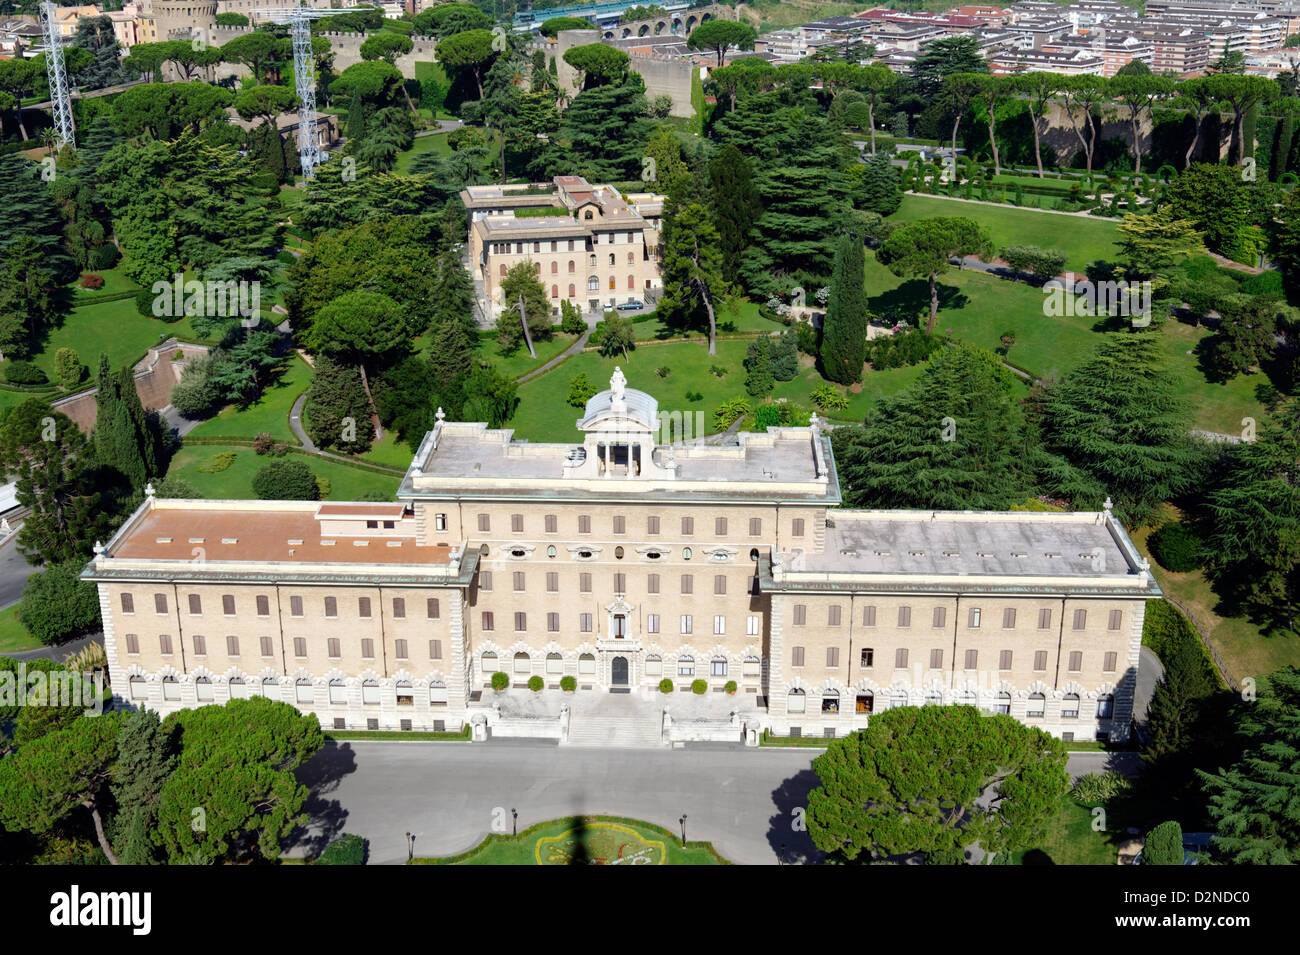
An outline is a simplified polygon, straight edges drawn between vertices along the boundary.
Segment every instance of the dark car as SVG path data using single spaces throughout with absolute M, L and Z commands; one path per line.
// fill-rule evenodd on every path
M 630 301 L 616 306 L 617 310 L 637 310 L 645 308 L 645 304 L 640 301 Z

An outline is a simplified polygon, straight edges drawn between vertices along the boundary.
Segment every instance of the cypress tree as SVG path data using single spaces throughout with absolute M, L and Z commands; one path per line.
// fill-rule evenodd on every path
M 97 413 L 94 434 L 96 457 L 101 465 L 112 466 L 116 449 L 115 423 L 119 404 L 118 387 L 117 379 L 112 373 L 107 355 L 101 352 L 97 373 L 97 388 L 96 395 Z
M 374 435 L 369 404 L 358 366 L 341 364 L 324 355 L 317 355 L 312 382 L 305 405 L 308 435 L 319 448 L 331 448 L 350 453 L 362 453 L 370 448 Z
M 117 742 L 118 757 L 114 769 L 111 787 L 119 808 L 117 842 L 121 847 L 120 862 L 132 865 L 153 864 L 159 861 L 150 833 L 156 823 L 158 802 L 163 785 L 176 767 L 178 755 L 174 731 L 163 730 L 157 711 L 141 709 L 126 715 Z
M 134 380 L 133 369 L 128 365 L 119 372 L 119 392 L 123 406 L 127 409 L 133 434 L 145 471 L 146 477 L 151 478 L 161 473 L 161 450 L 155 423 L 142 407 Z
M 76 176 L 84 181 L 91 182 L 95 181 L 99 165 L 105 155 L 122 141 L 115 124 L 109 115 L 104 114 L 97 119 L 82 138 L 82 143 L 77 151 L 78 165 L 75 171 Z
M 357 142 L 364 140 L 366 133 L 366 127 L 367 123 L 364 104 L 359 88 L 354 88 L 347 114 L 346 128 L 348 139 Z
M 753 397 L 760 398 L 770 394 L 774 386 L 771 356 L 771 339 L 766 335 L 762 335 L 748 345 L 746 358 L 744 362 L 747 372 L 745 382 L 747 392 Z
M 111 465 L 126 476 L 132 487 L 142 489 L 147 479 L 147 471 L 128 408 L 124 402 L 119 402 L 116 407 L 113 425 L 113 435 L 115 443 L 115 452 Z
M 713 220 L 719 233 L 723 277 L 730 283 L 737 279 L 741 256 L 749 242 L 749 235 L 762 212 L 761 204 L 748 161 L 735 144 L 727 144 L 709 164 L 708 170 L 712 199 Z
M 250 135 L 250 154 L 256 166 L 273 179 L 276 184 L 283 183 L 285 169 L 284 148 L 278 133 L 270 123 L 263 123 L 253 129 Z
M 866 352 L 867 304 L 864 286 L 865 278 L 865 259 L 863 243 L 857 237 L 846 233 L 839 238 L 836 247 L 828 305 L 823 327 L 823 337 L 820 355 L 824 374 L 828 379 L 845 385 L 860 381 Z
M 473 283 L 461 262 L 457 249 L 453 246 L 449 246 L 441 252 L 436 260 L 434 282 L 431 294 L 433 306 L 432 323 L 433 327 L 455 323 L 462 327 L 465 339 L 471 349 L 476 348 L 478 341 L 475 314 L 475 295 Z

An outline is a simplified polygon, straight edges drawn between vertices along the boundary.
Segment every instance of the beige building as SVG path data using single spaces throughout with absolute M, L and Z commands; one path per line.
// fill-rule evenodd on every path
M 120 703 L 171 710 L 261 693 L 317 714 L 325 728 L 430 730 L 474 725 L 476 739 L 491 734 L 577 739 L 592 701 L 599 701 L 612 740 L 620 719 L 651 723 L 640 740 L 757 739 L 757 733 L 840 735 L 865 726 L 871 714 L 899 705 L 963 703 L 1009 714 L 1067 739 L 1125 738 L 1130 724 L 1145 601 L 1162 596 L 1146 564 L 1111 513 L 853 511 L 842 508 L 830 442 L 819 426 L 771 428 L 716 445 L 682 438 L 681 421 L 615 373 L 610 389 L 590 399 L 578 424 L 583 442 L 543 444 L 513 440 L 511 431 L 440 420 L 426 437 L 391 504 L 146 500 L 82 574 L 98 584 L 113 691 Z M 489 687 L 494 673 L 507 673 L 511 688 L 498 694 Z
M 622 194 L 609 185 L 592 185 L 577 176 L 557 176 L 548 184 L 470 186 L 460 194 L 469 215 L 469 255 L 474 279 L 482 282 L 481 309 L 494 319 L 505 308 L 500 285 L 510 268 L 521 262 L 531 262 L 548 293 L 554 315 L 559 316 L 561 300 L 583 311 L 597 313 L 624 303 L 654 301 L 661 288 L 658 245 L 664 197 L 648 193 Z

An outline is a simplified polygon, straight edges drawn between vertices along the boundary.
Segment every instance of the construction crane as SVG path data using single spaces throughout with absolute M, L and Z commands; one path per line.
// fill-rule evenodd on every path
M 53 113 L 55 136 L 60 148 L 66 145 L 74 145 L 74 126 L 70 100 L 70 94 L 61 40 L 55 21 L 55 3 L 46 2 L 41 5 L 40 14 L 46 48 L 45 59 Z
M 343 10 L 303 7 L 287 7 L 253 10 L 254 14 L 271 22 L 289 24 L 292 44 L 296 90 L 299 100 L 298 144 L 301 170 L 306 179 L 313 178 L 315 168 L 326 160 L 317 142 L 316 125 L 316 80 L 311 48 L 310 20 L 339 15 Z

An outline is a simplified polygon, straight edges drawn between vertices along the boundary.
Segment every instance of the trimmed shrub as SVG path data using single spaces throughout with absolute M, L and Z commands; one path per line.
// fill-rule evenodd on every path
M 1170 571 L 1183 573 L 1198 570 L 1203 566 L 1204 556 L 1203 545 L 1193 529 L 1183 522 L 1171 522 L 1163 525 L 1151 534 L 1148 540 L 1148 545 L 1152 554 L 1161 566 Z
M 577 682 L 575 676 L 567 675 L 561 678 L 560 685 L 562 691 L 567 692 L 573 692 L 576 690 Z
M 1170 820 L 1158 825 L 1148 833 L 1142 852 L 1142 860 L 1144 865 L 1183 865 L 1184 853 L 1182 845 L 1182 832 L 1180 824 L 1176 821 Z
M 22 360 L 11 360 L 5 370 L 5 380 L 13 384 L 36 385 L 48 383 L 48 378 L 42 370 L 30 362 Z
M 276 460 L 266 465 L 255 474 L 252 480 L 252 488 L 259 498 L 271 500 L 320 500 L 320 488 L 314 474 L 304 462 L 288 460 Z
M 317 865 L 342 865 L 353 866 L 364 865 L 366 860 L 368 844 L 367 840 L 355 834 L 346 834 L 327 846 L 316 861 Z
M 281 456 L 287 452 L 286 446 L 278 441 L 268 433 L 260 433 L 255 437 L 253 448 L 256 454 L 260 455 Z
M 702 679 L 697 679 L 692 682 L 691 687 L 692 692 L 697 695 L 702 695 L 706 693 L 708 688 L 707 682 Z
M 665 678 L 659 682 L 659 690 L 665 694 L 671 694 L 674 689 L 674 685 L 671 679 Z
M 724 687 L 726 693 L 734 695 L 737 692 L 738 686 L 735 681 L 728 681 Z
M 491 681 L 491 685 L 494 690 L 500 691 L 506 689 L 510 682 L 508 674 L 501 672 L 497 672 L 492 675 Z
M 77 352 L 67 347 L 56 350 L 55 361 L 56 377 L 61 385 L 70 389 L 78 385 L 85 378 L 87 369 L 80 360 Z
M 534 692 L 540 692 L 544 687 L 544 681 L 542 677 L 535 674 L 534 676 L 530 677 L 527 684 L 529 689 Z
M 88 289 L 97 289 L 102 288 L 104 284 L 104 278 L 100 275 L 91 273 L 83 276 L 80 282 L 80 287 Z

